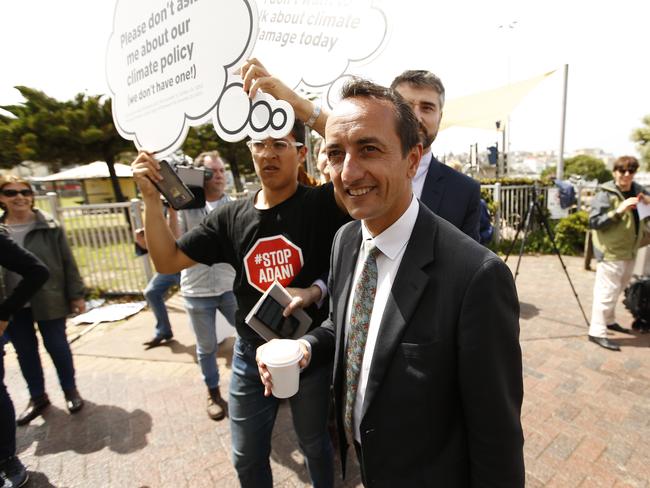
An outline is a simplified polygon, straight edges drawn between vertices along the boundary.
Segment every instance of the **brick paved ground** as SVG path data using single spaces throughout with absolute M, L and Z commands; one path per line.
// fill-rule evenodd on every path
M 29 426 L 18 428 L 19 457 L 29 466 L 33 487 L 165 487 L 238 486 L 229 458 L 229 431 L 227 422 L 212 422 L 204 413 L 205 394 L 193 353 L 193 343 L 179 298 L 170 299 L 176 341 L 168 346 L 145 352 L 139 344 L 151 335 L 152 316 L 146 311 L 125 322 L 101 325 L 73 344 L 79 387 L 88 404 L 78 415 L 68 416 L 48 355 L 44 354 L 52 408 Z M 530 487 L 547 486 L 650 487 L 650 336 L 613 335 L 625 349 L 620 353 L 608 352 L 586 341 L 586 325 L 556 256 L 524 257 L 517 282 L 522 307 L 521 340 L 524 359 L 525 398 L 523 412 L 527 482 Z M 279 487 L 310 486 L 291 428 L 291 420 L 286 406 L 281 407 L 274 435 L 272 461 L 275 483 Z M 588 316 L 590 311 L 593 272 L 583 271 L 580 258 L 564 258 Z M 28 398 L 14 355 L 10 352 L 6 358 L 7 383 L 18 410 L 22 410 Z M 228 384 L 230 340 L 221 349 L 219 362 L 224 386 Z M 360 487 L 358 470 L 353 469 L 350 479 L 340 487 Z M 620 308 L 621 323 L 629 323 L 629 315 Z M 70 326 L 70 336 L 80 330 Z

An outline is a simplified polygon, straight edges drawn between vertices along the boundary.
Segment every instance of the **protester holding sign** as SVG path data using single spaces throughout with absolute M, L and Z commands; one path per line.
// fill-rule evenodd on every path
M 166 226 L 158 193 L 148 178 L 159 179 L 159 164 L 150 153 L 141 152 L 131 166 L 145 203 L 146 223 L 150 254 L 159 272 L 172 273 L 196 264 L 229 263 L 236 271 L 234 290 L 239 306 L 236 318 L 238 337 L 234 348 L 229 403 L 234 464 L 242 487 L 272 487 L 272 475 L 269 460 L 272 432 L 279 401 L 273 397 L 265 397 L 256 362 L 256 349 L 265 342 L 243 321 L 247 314 L 275 279 L 302 301 L 304 308 L 313 320 L 312 327 L 318 326 L 327 316 L 327 305 L 321 306 L 326 288 L 317 281 L 327 277 L 331 244 L 336 230 L 349 219 L 337 204 L 331 184 L 310 188 L 298 184 L 298 170 L 306 155 L 304 124 L 297 122 L 288 136 L 249 141 L 256 172 L 262 187 L 254 196 L 225 204 L 214 210 L 203 222 L 176 241 Z M 298 394 L 290 398 L 294 425 L 314 487 L 333 487 L 333 468 L 332 449 L 327 430 L 327 417 L 331 364 L 325 364 L 301 376 Z
M 442 164 L 432 155 L 431 146 L 437 135 L 442 117 L 445 95 L 444 87 L 440 79 L 430 71 L 416 70 L 402 73 L 392 81 L 391 87 L 403 97 L 411 106 L 418 119 L 420 136 L 424 151 L 412 183 L 414 194 L 432 211 L 449 222 L 474 239 L 479 241 L 480 185 L 475 180 Z M 300 96 L 278 79 L 272 76 L 258 59 L 249 59 L 241 68 L 245 89 L 253 99 L 260 89 L 280 100 L 286 100 L 293 108 L 296 116 L 323 136 L 328 114 L 313 102 Z

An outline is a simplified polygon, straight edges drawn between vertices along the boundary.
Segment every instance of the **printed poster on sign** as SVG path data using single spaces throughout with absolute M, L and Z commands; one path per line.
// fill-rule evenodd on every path
M 220 138 L 231 142 L 250 137 L 281 137 L 290 131 L 294 120 L 293 110 L 287 103 L 262 94 L 251 101 L 241 88 L 241 78 L 234 72 L 251 54 L 257 34 L 258 24 L 257 6 L 252 0 L 139 0 L 135 2 L 117 0 L 113 22 L 113 31 L 109 39 L 106 58 L 106 75 L 113 102 L 113 117 L 120 136 L 133 141 L 137 148 L 151 151 L 161 158 L 182 146 L 190 126 L 196 126 L 212 121 Z
M 383 50 L 389 38 L 389 23 L 379 0 L 258 0 L 258 18 L 259 26 L 253 55 L 264 63 L 271 73 L 283 80 L 289 86 L 320 95 L 330 107 L 335 103 L 339 87 L 351 72 L 375 59 Z
M 569 208 L 562 208 L 560 201 L 560 196 L 559 189 L 554 187 L 547 188 L 547 208 L 549 212 L 549 217 L 552 219 L 560 219 L 568 216 Z
M 259 291 L 263 293 L 277 280 L 284 287 L 288 286 L 301 270 L 304 263 L 301 249 L 283 235 L 259 238 L 244 258 L 244 265 L 248 282 Z

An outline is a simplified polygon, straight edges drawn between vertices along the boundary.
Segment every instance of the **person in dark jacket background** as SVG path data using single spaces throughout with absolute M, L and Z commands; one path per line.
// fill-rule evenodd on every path
M 479 236 L 479 243 L 487 246 L 492 240 L 494 232 L 494 228 L 491 222 L 491 217 L 489 211 L 488 206 L 485 200 L 482 197 L 480 200 L 480 213 Z
M 5 294 L 4 283 L 0 273 L 0 481 L 8 481 L 9 486 L 22 486 L 28 479 L 27 471 L 16 455 L 16 435 L 15 412 L 11 399 L 4 383 L 4 346 L 6 342 L 4 334 L 12 314 L 20 310 L 34 293 L 47 281 L 49 274 L 47 267 L 35 256 L 22 248 L 9 237 L 4 228 L 0 227 L 0 265 L 22 277 L 10 294 Z
M 6 332 L 16 351 L 23 376 L 26 380 L 30 395 L 29 405 L 17 418 L 17 425 L 25 425 L 38 416 L 50 403 L 45 388 L 44 376 L 38 348 L 38 341 L 34 326 L 36 320 L 45 347 L 55 365 L 59 381 L 64 393 L 68 410 L 73 414 L 83 408 L 83 401 L 77 390 L 72 354 L 65 333 L 66 317 L 71 312 L 82 313 L 85 309 L 84 293 L 85 288 L 63 230 L 52 217 L 34 208 L 33 191 L 29 182 L 16 176 L 8 175 L 0 179 L 0 205 L 4 210 L 0 222 L 5 224 L 12 238 L 22 247 L 36 255 L 49 269 L 50 277 L 43 287 L 30 299 L 30 303 L 14 314 Z M 5 273 L 5 283 L 10 291 L 18 280 L 12 273 Z

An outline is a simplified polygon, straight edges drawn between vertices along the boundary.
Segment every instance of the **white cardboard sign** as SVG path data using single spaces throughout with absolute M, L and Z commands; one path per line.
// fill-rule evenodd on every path
M 567 217 L 569 213 L 569 208 L 562 209 L 560 202 L 560 196 L 559 189 L 555 187 L 549 187 L 547 190 L 547 208 L 551 219 L 559 219 Z
M 294 119 L 293 111 L 287 103 L 262 94 L 251 102 L 241 88 L 241 79 L 232 73 L 251 55 L 257 27 L 257 7 L 251 0 L 117 0 L 113 24 L 113 31 L 108 44 L 106 62 L 108 84 L 113 97 L 113 117 L 118 131 L 126 139 L 133 140 L 137 148 L 152 151 L 160 157 L 172 153 L 183 144 L 190 126 L 200 125 L 212 120 L 219 136 L 226 141 L 237 141 L 249 136 L 282 136 L 290 130 Z
M 388 40 L 388 23 L 384 12 L 370 0 L 259 0 L 256 5 L 255 0 L 117 0 L 106 59 L 107 80 L 113 99 L 113 117 L 120 136 L 133 141 L 137 148 L 154 152 L 161 158 L 181 148 L 190 127 L 212 121 L 218 136 L 229 143 L 246 138 L 281 137 L 290 131 L 295 120 L 291 105 L 260 92 L 253 101 L 242 90 L 241 78 L 233 73 L 253 54 L 264 62 L 271 72 L 292 87 L 323 95 L 329 106 L 335 101 L 334 93 L 352 67 L 371 61 L 382 49 Z
M 367 63 L 376 58 L 384 48 L 389 38 L 389 24 L 385 14 L 376 0 L 258 0 L 258 19 L 259 25 L 253 55 L 262 61 L 271 72 L 293 88 L 300 88 L 307 92 L 323 94 L 330 107 L 336 99 L 339 79 L 359 66 Z

